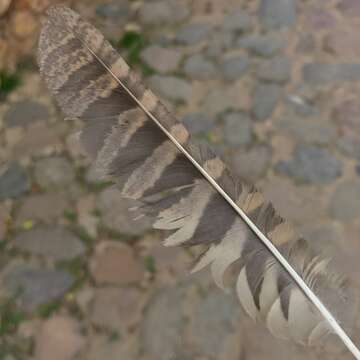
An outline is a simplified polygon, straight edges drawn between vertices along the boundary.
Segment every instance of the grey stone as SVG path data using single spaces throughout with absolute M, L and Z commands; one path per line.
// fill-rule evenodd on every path
M 231 161 L 234 167 L 234 171 L 238 174 L 240 178 L 253 182 L 253 181 L 257 180 L 265 175 L 270 164 L 271 158 L 271 149 L 264 145 L 259 145 L 254 147 L 247 151 L 240 149 L 233 154 Z
M 283 129 L 298 139 L 299 141 L 321 145 L 325 145 L 329 144 L 335 140 L 337 136 L 336 128 L 332 124 L 327 122 L 323 122 L 315 120 L 306 120 L 300 119 L 296 117 L 288 117 L 279 121 L 279 128 Z
M 234 146 L 239 145 L 247 145 L 251 142 L 252 138 L 252 127 L 251 122 L 249 118 L 246 114 L 242 113 L 228 113 L 224 118 L 224 129 L 225 141 Z
M 194 45 L 199 43 L 207 39 L 210 34 L 211 30 L 211 26 L 207 24 L 196 23 L 192 23 L 194 24 L 185 25 L 181 28 L 180 29 L 176 35 L 176 41 L 181 44 L 186 45 Z
M 351 180 L 339 184 L 336 190 L 331 199 L 329 207 L 329 212 L 331 216 L 335 219 L 342 221 L 351 221 L 360 218 L 360 182 L 358 181 Z
M 183 346 L 181 337 L 185 324 L 184 314 L 181 306 L 174 306 L 174 304 L 181 304 L 184 296 L 181 288 L 164 288 L 157 293 L 150 302 L 141 325 L 141 340 L 144 351 L 151 360 L 166 360 L 174 358 Z
M 173 0 L 166 0 L 162 1 L 158 1 L 144 2 L 139 11 L 139 17 L 141 22 L 146 25 L 153 25 L 170 24 L 183 21 L 189 16 L 190 12 L 188 7 L 185 1 Z
M 333 181 L 341 175 L 343 166 L 340 160 L 339 160 L 327 150 L 313 145 L 301 145 L 296 148 L 293 159 L 289 161 L 281 161 L 276 166 L 276 170 L 281 173 L 286 174 L 294 178 L 297 182 L 302 183 L 323 184 L 327 184 Z
M 28 177 L 24 169 L 17 163 L 10 163 L 2 172 L 0 169 L 0 201 L 9 198 L 16 198 L 22 195 L 28 191 L 30 186 L 29 182 Z
M 296 52 L 302 54 L 309 54 L 313 53 L 316 47 L 316 39 L 314 35 L 315 34 L 309 33 L 311 34 L 305 34 L 300 36 L 296 49 Z
M 19 294 L 19 299 L 21 307 L 27 311 L 34 311 L 39 305 L 46 304 L 52 301 L 60 298 L 70 289 L 74 282 L 74 278 L 67 272 L 54 270 L 34 268 L 22 265 L 15 268 L 5 276 L 4 281 L 5 288 L 13 294 Z
M 285 97 L 285 104 L 289 108 L 296 114 L 304 117 L 315 116 L 319 114 L 319 109 L 314 105 L 306 99 L 302 97 L 295 94 L 292 94 Z
M 224 293 L 218 288 L 207 293 L 205 297 L 196 306 L 190 319 L 190 330 L 193 335 L 192 340 L 198 352 L 212 358 L 218 359 L 224 351 L 226 346 L 226 342 L 231 334 L 236 331 L 234 324 L 240 321 L 240 308 L 238 302 L 235 297 Z
M 51 258 L 55 260 L 70 260 L 75 258 L 84 254 L 86 250 L 81 240 L 68 230 L 62 227 L 36 227 L 30 230 L 21 232 L 15 236 L 11 243 L 16 249 L 35 255 L 40 255 Z
M 38 184 L 42 187 L 46 189 L 56 187 L 60 187 L 68 185 L 74 181 L 75 177 L 75 173 L 74 169 L 72 165 L 66 158 L 60 157 L 51 157 L 49 158 L 44 158 L 40 160 L 35 163 L 34 174 L 35 179 Z
M 280 56 L 270 60 L 266 60 L 259 68 L 257 73 L 259 78 L 263 80 L 272 82 L 283 83 L 289 80 L 290 76 L 291 68 L 291 64 L 290 60 L 286 57 L 280 57 Z
M 261 121 L 265 120 L 271 116 L 273 112 L 281 97 L 282 91 L 281 87 L 275 84 L 258 84 L 255 89 L 253 96 L 252 108 L 252 112 L 255 117 L 255 119 Z
M 250 30 L 253 26 L 253 20 L 251 16 L 249 14 L 242 10 L 235 10 L 227 15 L 224 20 L 224 29 L 229 30 L 227 31 L 244 32 Z
M 288 27 L 294 24 L 296 20 L 296 10 L 297 0 L 261 0 L 259 11 L 259 17 L 261 22 L 266 29 L 271 29 L 284 27 Z
M 220 88 L 216 88 L 210 91 L 210 92 L 204 100 L 202 107 L 203 111 L 210 114 L 214 116 L 230 109 L 234 108 L 236 104 L 234 104 L 232 99 L 230 98 L 226 92 L 227 91 Z
M 184 66 L 184 71 L 187 76 L 192 79 L 199 80 L 208 80 L 212 78 L 216 75 L 216 69 L 213 63 L 200 54 L 196 54 L 186 59 Z
M 192 88 L 190 84 L 186 81 L 180 78 L 173 76 L 168 76 L 154 75 L 149 78 L 149 82 L 150 86 L 154 91 L 158 93 L 158 95 L 172 101 L 179 101 L 186 102 L 191 96 L 192 92 Z
M 126 19 L 129 15 L 130 11 L 129 1 L 124 0 L 120 2 L 118 1 L 112 1 L 109 3 L 101 4 L 96 7 L 96 13 L 100 16 L 114 21 L 118 21 L 122 19 Z
M 210 130 L 214 127 L 215 121 L 213 117 L 210 117 L 202 113 L 188 113 L 182 120 L 182 121 L 189 131 L 193 134 L 198 134 L 206 132 Z
M 10 104 L 11 106 L 4 116 L 4 120 L 5 124 L 9 127 L 22 126 L 26 126 L 30 124 L 35 121 L 48 120 L 49 116 L 49 112 L 47 108 L 43 105 L 39 103 L 29 99 Z
M 303 70 L 303 79 L 308 83 L 314 85 L 322 85 L 332 83 L 348 81 L 360 81 L 360 63 L 339 63 L 335 64 L 323 63 L 309 63 L 304 65 Z
M 107 188 L 101 192 L 98 201 L 98 207 L 102 214 L 103 225 L 110 229 L 124 234 L 135 235 L 143 234 L 147 230 L 151 228 L 149 219 L 145 217 L 138 218 L 139 214 L 138 212 L 131 211 L 129 210 L 140 203 L 120 197 L 119 194 L 119 190 L 115 188 Z
M 221 65 L 221 70 L 223 75 L 225 79 L 229 81 L 237 79 L 244 75 L 248 68 L 250 64 L 250 59 L 246 56 L 233 56 L 228 58 L 224 59 Z
M 247 49 L 253 53 L 260 56 L 266 57 L 270 57 L 276 54 L 286 46 L 286 41 L 282 35 L 276 34 L 267 34 L 263 35 L 251 35 L 244 37 L 240 37 L 237 43 L 238 47 Z
M 167 73 L 174 72 L 178 67 L 182 58 L 182 54 L 178 51 L 173 49 L 168 48 L 164 48 L 156 45 L 152 45 L 143 50 L 141 54 L 141 59 L 154 70 L 161 73 Z
M 221 31 L 219 30 L 214 34 L 209 43 L 206 52 L 207 55 L 213 58 L 217 58 L 222 56 L 226 50 L 231 49 L 233 46 L 233 42 L 234 44 L 235 37 L 234 33 L 233 33 L 229 31 Z
M 350 137 L 345 135 L 339 137 L 336 143 L 337 147 L 337 148 L 342 154 L 346 156 L 355 158 L 360 157 L 360 144 Z

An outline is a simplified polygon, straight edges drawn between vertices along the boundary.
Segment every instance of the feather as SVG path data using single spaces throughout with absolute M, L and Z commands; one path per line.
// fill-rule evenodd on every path
M 347 326 L 353 314 L 353 299 L 350 288 L 344 278 L 331 269 L 330 263 L 311 251 L 307 241 L 296 235 L 289 224 L 278 215 L 272 206 L 255 187 L 244 184 L 235 177 L 221 159 L 206 147 L 198 145 L 191 137 L 188 131 L 141 81 L 98 30 L 80 18 L 78 14 L 65 7 L 57 6 L 50 9 L 40 36 L 38 58 L 41 74 L 67 117 L 84 119 L 85 127 L 81 134 L 81 142 L 93 160 L 100 175 L 116 183 L 122 196 L 140 201 L 140 211 L 153 218 L 153 227 L 170 231 L 170 235 L 165 241 L 166 246 L 186 246 L 205 245 L 208 249 L 198 261 L 193 271 L 198 271 L 209 265 L 216 283 L 224 288 L 224 274 L 228 271 L 235 275 L 234 285 L 241 304 L 249 315 L 256 321 L 263 321 L 274 336 L 309 345 L 321 340 L 332 331 L 331 327 L 289 274 L 239 214 L 224 197 L 219 188 L 240 208 L 266 237 L 275 245 L 281 254 L 342 325 Z M 204 176 L 204 172 L 216 182 L 215 188 Z

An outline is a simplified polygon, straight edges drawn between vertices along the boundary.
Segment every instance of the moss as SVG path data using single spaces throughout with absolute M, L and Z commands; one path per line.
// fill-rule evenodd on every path
M 24 312 L 16 307 L 15 301 L 14 297 L 9 299 L 3 300 L 0 304 L 0 337 L 3 335 L 15 332 L 19 324 L 27 318 Z
M 74 210 L 68 209 L 64 211 L 64 216 L 68 221 L 72 223 L 76 223 L 77 219 L 77 214 Z
M 40 317 L 44 318 L 48 318 L 49 317 L 60 309 L 61 305 L 61 302 L 57 300 L 49 303 L 40 305 L 37 309 L 37 313 Z
M 17 87 L 19 86 L 20 82 L 20 77 L 18 73 L 17 72 L 11 73 L 8 72 L 4 70 L 3 70 L 1 71 L 0 72 L 0 100 L 5 99 L 6 95 L 7 95 Z
M 127 60 L 130 65 L 139 65 L 141 62 L 140 56 L 141 52 L 146 45 L 146 40 L 142 34 L 134 31 L 126 31 L 119 42 L 119 47 L 127 50 L 126 56 Z
M 156 264 L 155 260 L 153 256 L 146 256 L 144 259 L 144 265 L 146 270 L 151 274 L 157 273 L 156 272 Z

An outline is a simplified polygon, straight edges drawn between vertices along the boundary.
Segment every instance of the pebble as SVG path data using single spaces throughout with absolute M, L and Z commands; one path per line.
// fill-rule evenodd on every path
M 216 73 L 216 69 L 214 64 L 210 60 L 206 59 L 203 55 L 199 54 L 195 54 L 187 59 L 184 64 L 184 71 L 187 77 L 191 79 L 198 80 L 208 80 L 215 77 Z
M 333 181 L 342 174 L 342 163 L 326 149 L 313 145 L 300 145 L 296 148 L 293 159 L 289 161 L 283 161 L 278 163 L 275 168 L 279 173 L 286 174 L 300 183 L 321 184 L 327 184 Z
M 35 163 L 34 172 L 34 176 L 36 181 L 41 187 L 45 189 L 49 189 L 57 187 L 63 187 L 72 183 L 75 179 L 75 171 L 72 165 L 66 158 L 62 157 L 50 157 L 41 159 Z
M 164 48 L 160 46 L 156 45 L 151 45 L 141 52 L 141 59 L 149 66 L 156 71 L 163 74 L 170 73 L 176 71 L 182 59 L 182 55 L 180 51 L 174 49 L 168 48 Z
M 291 109 L 294 113 L 303 117 L 315 116 L 319 114 L 319 111 L 317 107 L 306 99 L 296 94 L 291 94 L 286 96 L 285 101 L 285 105 Z
M 259 11 L 259 15 L 260 21 L 265 28 L 270 29 L 275 29 L 283 27 L 290 27 L 295 23 L 296 19 L 296 0 L 261 0 Z
M 246 113 L 229 113 L 224 116 L 224 132 L 225 140 L 231 145 L 236 146 L 247 145 L 251 143 L 252 137 L 252 128 L 251 121 Z
M 270 164 L 271 158 L 271 149 L 264 145 L 258 145 L 245 152 L 242 148 L 238 150 L 232 155 L 231 161 L 234 170 L 237 175 L 242 179 L 253 182 L 257 180 L 265 175 Z
M 283 83 L 288 81 L 290 77 L 291 67 L 291 63 L 288 57 L 277 57 L 270 60 L 266 60 L 258 69 L 257 74 L 260 79 L 266 81 L 279 83 Z
M 240 37 L 237 43 L 238 47 L 247 49 L 256 55 L 264 57 L 271 57 L 280 52 L 286 45 L 286 41 L 281 35 L 275 34 L 269 33 L 271 34 L 259 35 L 249 35 L 244 37 Z
M 332 218 L 345 222 L 352 221 L 360 218 L 360 181 L 350 180 L 339 184 L 331 198 L 329 208 L 329 212 Z
M 210 34 L 211 30 L 211 28 L 208 24 L 194 23 L 192 24 L 184 25 L 178 32 L 176 35 L 176 41 L 181 44 L 186 45 L 195 45 L 207 39 Z
M 115 331 L 126 331 L 135 325 L 141 317 L 142 301 L 143 303 L 141 292 L 135 288 L 116 288 L 109 287 L 105 288 L 100 288 L 95 291 L 95 296 L 91 308 L 91 313 L 90 318 L 92 323 L 97 326 Z
M 34 122 L 38 121 L 47 120 L 49 119 L 49 112 L 47 108 L 43 105 L 30 99 L 28 99 L 12 103 L 9 109 L 4 116 L 4 122 L 7 127 L 15 127 L 20 126 L 24 127 L 29 125 Z
M 30 186 L 28 176 L 24 168 L 17 163 L 10 163 L 7 167 L 2 170 L 2 172 L 0 168 L 0 200 L 4 200 L 10 198 L 16 198 L 24 194 L 29 190 Z
M 141 235 L 147 230 L 151 228 L 150 221 L 144 217 L 136 219 L 139 213 L 128 210 L 139 204 L 137 202 L 127 199 L 121 197 L 118 189 L 114 188 L 107 188 L 100 193 L 97 205 L 102 215 L 102 221 L 104 226 L 112 230 L 123 234 L 132 235 Z
M 239 32 L 241 33 L 244 32 L 251 30 L 253 26 L 253 20 L 251 16 L 249 14 L 242 10 L 236 10 L 226 15 L 226 16 L 224 20 L 224 29 L 228 31 Z
M 13 294 L 18 294 L 20 289 L 19 301 L 22 308 L 27 311 L 33 311 L 40 305 L 49 303 L 60 298 L 70 289 L 74 282 L 74 278 L 66 271 L 43 269 L 39 269 L 23 265 L 19 265 L 13 269 L 10 273 L 5 276 L 4 282 L 5 288 Z
M 158 95 L 167 99 L 173 101 L 187 102 L 191 97 L 192 93 L 192 88 L 190 83 L 180 78 L 173 76 L 168 76 L 154 75 L 149 78 L 149 82 L 150 86 L 154 91 L 158 93 Z
M 239 304 L 235 297 L 225 293 L 218 288 L 207 293 L 195 306 L 190 317 L 190 330 L 192 344 L 198 352 L 210 358 L 213 357 L 217 359 L 221 359 L 225 351 L 226 344 L 231 334 L 235 333 L 239 336 L 239 330 L 236 325 L 240 322 L 240 309 Z M 241 349 L 237 349 L 240 353 L 231 355 L 235 359 L 241 357 Z
M 259 83 L 261 84 L 256 85 L 255 90 L 253 95 L 252 112 L 255 117 L 255 119 L 261 121 L 265 120 L 271 116 L 281 97 L 282 91 L 281 86 L 274 84 L 263 84 Z
M 97 284 L 102 284 L 125 285 L 141 282 L 144 276 L 144 269 L 141 263 L 135 257 L 132 248 L 124 244 L 112 241 L 101 242 L 96 248 L 94 256 L 91 263 L 91 272 Z
M 278 125 L 280 129 L 284 129 L 288 133 L 292 135 L 299 141 L 303 143 L 310 143 L 320 145 L 327 145 L 331 143 L 336 140 L 337 136 L 336 128 L 332 124 L 328 122 L 324 122 L 315 120 L 308 120 L 300 119 L 296 117 L 287 117 L 279 121 Z
M 230 56 L 232 57 L 225 58 L 221 64 L 221 71 L 225 80 L 230 81 L 235 80 L 243 76 L 246 72 L 249 67 L 250 63 L 249 57 L 245 56 Z
M 38 221 L 47 223 L 55 221 L 57 219 L 62 217 L 66 209 L 70 207 L 68 199 L 64 193 L 45 193 L 43 194 L 37 194 L 26 197 L 17 212 L 16 217 L 16 224 L 20 226 L 27 221 L 38 222 Z
M 215 123 L 215 122 L 214 118 L 202 113 L 188 113 L 190 114 L 186 114 L 182 120 L 183 123 L 191 133 L 192 134 L 194 135 L 208 132 L 209 131 L 214 127 Z
M 19 233 L 12 239 L 11 244 L 17 249 L 33 255 L 39 255 L 51 258 L 57 261 L 71 260 L 84 254 L 86 250 L 81 240 L 68 230 L 66 228 L 60 227 L 41 226 L 25 231 Z
M 79 353 L 86 346 L 86 339 L 81 333 L 81 326 L 75 319 L 62 315 L 57 315 L 43 322 L 35 340 L 35 356 L 37 360 L 46 360 L 50 359 L 55 360 L 71 360 L 78 357 Z
M 308 83 L 312 85 L 321 85 L 338 82 L 351 81 L 360 81 L 360 63 L 339 63 L 335 64 L 323 63 L 309 63 L 304 65 L 303 70 L 303 79 Z
M 182 300 L 184 296 L 181 287 L 173 288 L 167 287 L 158 291 L 150 301 L 141 324 L 141 339 L 142 347 L 150 360 L 167 360 L 173 358 L 177 359 L 176 355 L 183 347 L 181 336 L 185 326 L 185 320 L 182 308 L 179 304 L 182 304 Z
M 22 39 L 23 39 L 30 36 L 35 33 L 38 27 L 38 22 L 31 13 L 31 12 L 24 10 L 19 10 L 21 11 L 14 12 L 13 16 L 11 20 L 11 24 L 12 32 L 18 37 Z
M 7 11 L 12 1 L 13 0 L 0 0 L 0 16 L 4 15 Z

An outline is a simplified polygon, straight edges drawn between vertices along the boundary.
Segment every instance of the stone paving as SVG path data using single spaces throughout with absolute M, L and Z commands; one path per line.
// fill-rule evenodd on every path
M 0 0 L 0 66 L 19 71 L 20 85 L 6 96 L 0 94 L 0 336 L 0 359 L 63 360 L 173 360 L 352 359 L 345 350 L 311 350 L 273 339 L 262 326 L 254 324 L 246 317 L 232 294 L 225 294 L 214 286 L 207 271 L 194 275 L 188 275 L 195 256 L 194 251 L 161 247 L 161 234 L 151 230 L 146 220 L 133 220 L 134 215 L 126 210 L 132 204 L 119 198 L 111 184 L 100 183 L 73 135 L 82 128 L 77 121 L 65 121 L 40 80 L 32 55 L 41 16 L 49 0 L 14 0 L 9 8 L 10 1 Z M 318 250 L 334 255 L 341 269 L 353 279 L 355 288 L 359 287 L 358 235 L 360 230 L 360 49 L 360 6 L 358 0 L 201 0 L 102 1 L 73 1 L 75 8 L 98 25 L 154 89 L 188 126 L 199 140 L 210 144 L 229 161 L 240 176 L 257 184 L 275 204 L 281 214 L 290 219 Z M 354 339 L 360 344 L 360 321 L 354 329 Z

